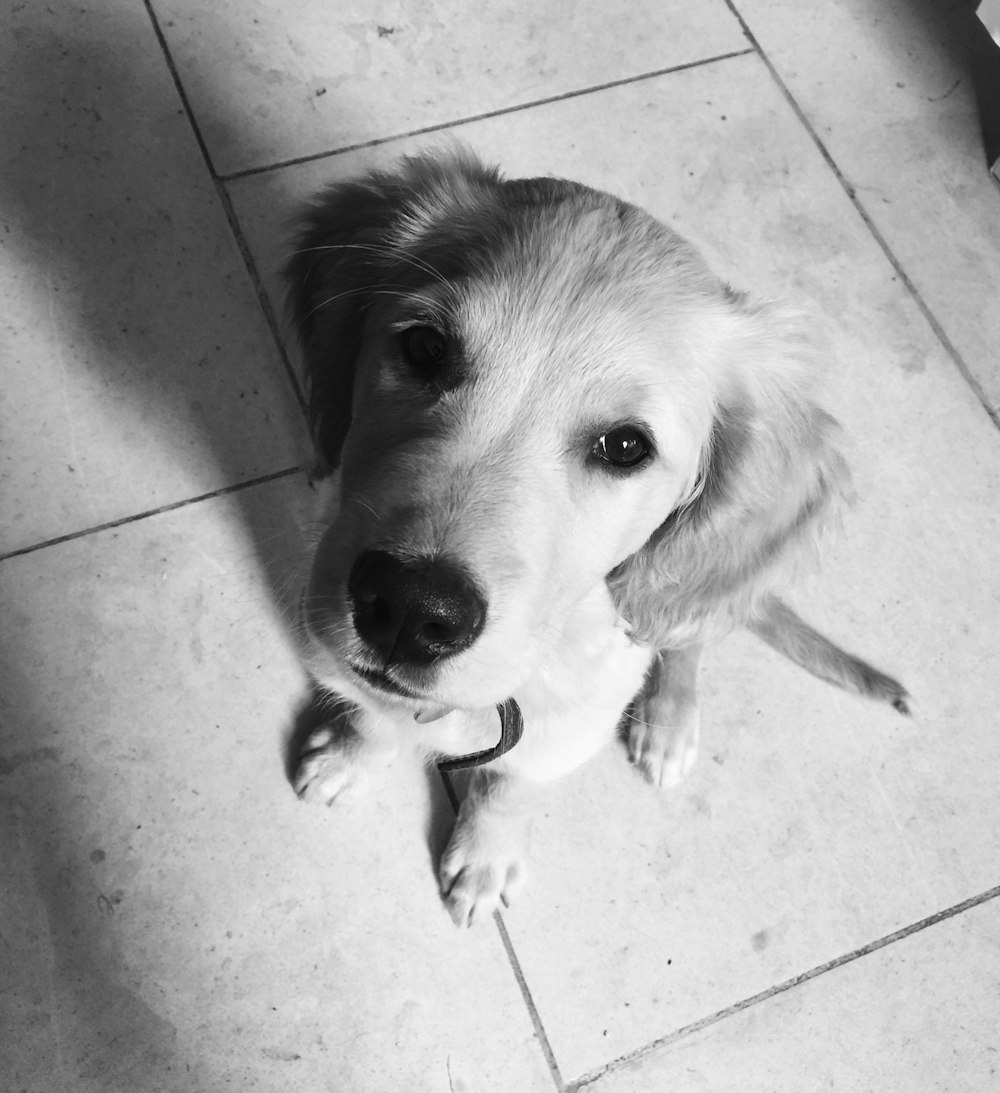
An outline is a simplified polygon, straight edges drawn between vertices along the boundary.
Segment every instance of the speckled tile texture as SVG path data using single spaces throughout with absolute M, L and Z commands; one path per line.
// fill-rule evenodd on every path
M 929 3 L 821 0 L 805 9 L 779 0 L 467 7 L 450 2 L 118 2 L 8 6 L 0 15 L 0 274 L 5 300 L 0 363 L 0 1090 L 16 1093 L 373 1093 L 401 1089 L 433 1093 L 926 1091 L 988 1093 L 1000 1079 L 1000 733 L 1000 438 L 997 433 L 1000 191 L 985 171 L 955 12 Z M 798 301 L 823 316 L 830 338 L 830 404 L 845 426 L 859 498 L 795 602 L 820 628 L 904 678 L 917 699 L 912 720 L 832 690 L 740 633 L 709 654 L 702 670 L 704 745 L 692 776 L 666 795 L 644 784 L 617 747 L 551 790 L 536 827 L 531 885 L 509 912 L 458 932 L 441 905 L 433 872 L 453 815 L 442 780 L 402 757 L 372 796 L 325 811 L 300 806 L 288 782 L 288 752 L 309 700 L 289 623 L 311 526 L 307 436 L 277 278 L 294 206 L 322 183 L 459 140 L 515 174 L 570 176 L 637 202 L 693 240 L 733 284 Z

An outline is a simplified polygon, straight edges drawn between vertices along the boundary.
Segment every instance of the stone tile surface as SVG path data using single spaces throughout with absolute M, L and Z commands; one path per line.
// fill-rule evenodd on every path
M 1000 407 L 1000 261 L 1000 190 L 987 171 L 961 16 L 970 5 L 936 3 L 932 0 L 826 0 L 804 7 L 787 0 L 741 0 L 739 7 L 765 51 L 805 113 L 866 212 L 930 308 L 994 412 Z
M 249 271 L 260 271 L 274 311 L 287 211 L 320 184 L 426 146 L 464 140 L 514 174 L 562 174 L 623 194 L 688 234 L 733 283 L 812 306 L 830 344 L 830 402 L 847 429 L 860 499 L 795 602 L 823 631 L 903 677 L 918 699 L 912 721 L 827 688 L 742 635 L 708 655 L 703 673 L 704 748 L 691 780 L 668 796 L 642 785 L 617 749 L 553 790 L 537 826 L 533 879 L 506 919 L 513 952 L 564 1081 L 598 1089 L 809 1089 L 813 1077 L 836 1089 L 989 1090 L 995 1085 L 997 981 L 995 900 L 738 1012 L 740 1003 L 997 885 L 1000 851 L 998 706 L 1000 461 L 996 428 L 906 286 L 911 283 L 991 404 L 995 404 L 996 197 L 983 173 L 968 90 L 940 19 L 923 0 L 788 6 L 785 0 L 738 0 L 782 87 L 759 56 L 739 56 L 583 95 L 575 92 L 746 48 L 728 3 L 493 7 L 475 16 L 443 3 L 194 5 L 193 0 L 73 6 L 14 5 L 0 15 L 1 133 L 10 154 L 0 175 L 0 271 L 7 303 L 0 345 L 0 555 L 282 470 L 305 458 L 302 419 Z M 432 871 L 451 818 L 438 781 L 401 762 L 371 799 L 325 813 L 298 805 L 284 777 L 289 734 L 301 718 L 305 686 L 284 626 L 302 554 L 303 483 L 286 478 L 0 561 L 0 1088 L 35 1093 L 209 1093 L 229 1089 L 511 1093 L 555 1088 L 528 1006 L 495 927 L 456 934 L 440 906 Z M 215 183 L 198 141 L 223 175 L 375 140 L 374 146 Z M 402 141 L 386 137 L 534 102 L 538 105 Z M 193 131 L 148 12 L 158 19 L 198 131 Z M 730 1014 L 692 1035 L 671 1034 L 723 1012 Z M 824 160 L 796 105 L 833 158 Z
M 724 1 L 641 0 L 628 4 L 580 4 L 565 0 L 527 8 L 511 0 L 471 9 L 456 0 L 380 3 L 364 0 L 332 5 L 322 0 L 301 0 L 292 7 L 269 0 L 208 6 L 191 0 L 157 0 L 154 6 L 218 172 L 226 174 L 316 154 L 524 104 L 746 48 L 746 38 Z
M 0 178 L 0 282 L 5 300 L 0 369 L 0 554 L 296 465 L 305 455 L 304 430 L 289 380 L 142 5 L 61 5 L 47 11 L 21 3 L 0 12 L 0 140 L 8 152 Z
M 828 551 L 825 573 L 799 596 L 801 609 L 834 636 L 902 675 L 917 695 L 919 716 L 911 722 L 816 683 L 746 637 L 735 639 L 709 658 L 705 671 L 706 754 L 691 782 L 661 801 L 613 755 L 557 789 L 538 838 L 537 875 L 523 903 L 509 914 L 511 932 L 562 1072 L 573 1076 L 994 884 L 1000 849 L 994 775 L 1000 756 L 990 708 L 997 701 L 995 620 L 1000 594 L 994 554 L 1000 516 L 997 433 L 761 63 L 749 56 L 462 127 L 457 135 L 516 174 L 561 173 L 622 194 L 646 206 L 700 243 L 718 269 L 741 285 L 807 302 L 829 327 L 831 402 L 848 431 L 861 501 Z M 276 252 L 271 213 L 277 202 L 428 142 L 410 140 L 232 184 L 234 203 L 254 250 Z M 572 149 L 559 143 L 563 132 L 575 134 Z
M 583 1087 L 592 1093 L 639 1093 L 668 1089 L 675 1093 L 768 1093 L 778 1090 L 832 1089 L 842 1093 L 866 1093 L 871 1090 L 919 1090 L 923 1093 L 986 1093 L 996 1087 L 1000 1073 L 996 1048 L 996 1008 L 982 1003 L 1000 995 L 1000 911 L 994 903 L 973 909 L 786 992 L 678 1042 L 662 1048 Z
M 191 507 L 0 563 L 2 750 L 0 754 L 0 922 L 4 1043 L 0 1088 L 34 1093 L 216 1093 L 220 1090 L 549 1090 L 553 1085 L 496 930 L 456 933 L 438 898 L 432 862 L 451 814 L 439 781 L 402 762 L 373 797 L 345 810 L 312 809 L 298 803 L 285 777 L 285 741 L 303 698 L 303 678 L 271 604 L 268 588 L 290 576 L 276 561 L 292 555 L 285 536 L 295 484 L 286 482 L 242 494 L 242 508 L 230 499 Z

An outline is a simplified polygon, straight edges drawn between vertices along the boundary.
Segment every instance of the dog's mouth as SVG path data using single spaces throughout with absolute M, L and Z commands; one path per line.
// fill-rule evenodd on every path
M 385 693 L 418 701 L 422 698 L 418 691 L 402 684 L 388 676 L 385 671 L 378 671 L 374 669 L 351 663 L 349 667 L 352 673 L 369 686 L 378 691 Z
M 438 765 L 441 770 L 448 772 L 481 765 L 492 761 L 504 755 L 519 742 L 523 731 L 523 721 L 519 705 L 512 697 L 496 705 L 500 723 L 500 739 L 493 747 L 478 751 L 439 760 Z M 360 664 L 348 662 L 349 671 L 360 681 L 375 691 L 407 699 L 419 705 L 413 717 L 418 724 L 436 721 L 452 712 L 451 708 L 428 702 L 418 691 L 389 677 L 387 668 L 380 671 Z
M 388 677 L 385 671 L 380 672 L 360 665 L 350 664 L 349 668 L 356 677 L 373 689 L 383 693 L 408 699 L 420 704 L 414 714 L 414 720 L 419 723 L 427 723 L 435 721 L 451 712 L 452 707 L 433 702 L 429 702 L 425 696 L 410 688 Z

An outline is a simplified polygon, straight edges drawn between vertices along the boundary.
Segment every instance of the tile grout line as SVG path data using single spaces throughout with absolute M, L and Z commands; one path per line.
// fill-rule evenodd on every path
M 307 471 L 309 464 L 284 469 L 238 483 L 221 487 L 212 491 L 165 504 L 156 508 L 125 516 L 96 525 L 71 532 L 0 554 L 0 562 L 26 555 L 54 546 L 104 532 L 136 522 L 217 498 L 233 494 Z
M 248 245 L 244 237 L 223 177 L 215 169 L 211 154 L 194 114 L 191 104 L 153 7 L 153 0 L 142 0 L 187 120 L 201 153 L 204 163 L 245 266 L 287 377 L 305 420 L 306 416 L 306 404 L 302 388 L 285 347 L 278 320 Z
M 644 81 L 754 53 L 752 46 L 744 49 L 707 57 L 702 59 L 569 91 L 519 104 L 463 117 L 323 151 L 242 170 L 219 176 L 221 181 L 227 183 L 279 170 L 415 137 L 462 127 L 481 121 L 525 111 L 537 107 L 585 96 L 614 88 Z
M 534 1029 L 536 1039 L 555 1084 L 556 1090 L 561 1092 L 567 1088 L 564 1084 L 556 1058 L 522 968 L 501 913 L 496 910 L 493 917 L 510 965 Z
M 872 941 L 851 952 L 832 959 L 654 1040 L 570 1082 L 566 1087 L 567 1093 L 576 1093 L 611 1073 L 639 1060 L 657 1050 L 670 1046 L 686 1038 L 827 973 L 845 966 L 974 908 L 1000 897 L 1000 884 Z
M 215 178 L 216 186 L 219 198 L 257 296 L 258 301 L 272 335 L 279 356 L 303 416 L 303 421 L 307 423 L 306 397 L 281 335 L 281 326 L 261 277 L 255 260 L 245 239 L 233 206 L 231 197 L 225 184 L 221 179 Z
M 872 237 L 934 334 L 981 405 L 994 426 L 1000 429 L 1000 407 L 993 408 L 984 390 L 911 279 L 857 194 L 857 189 L 850 183 L 803 109 L 752 32 L 736 5 L 738 0 L 724 0 L 780 91 L 842 188 Z

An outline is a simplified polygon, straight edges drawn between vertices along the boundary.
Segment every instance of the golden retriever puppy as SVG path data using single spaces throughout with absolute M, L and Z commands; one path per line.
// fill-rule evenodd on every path
M 671 786 L 691 767 L 697 743 L 696 665 L 701 644 L 744 624 L 816 674 L 907 709 L 901 686 L 822 639 L 773 596 L 796 553 L 810 543 L 848 480 L 834 421 L 813 401 L 823 367 L 799 318 L 721 284 L 687 242 L 634 206 L 576 183 L 548 178 L 507 180 L 466 153 L 408 159 L 397 170 L 331 186 L 310 206 L 287 273 L 295 324 L 304 348 L 310 418 L 328 504 L 300 609 L 307 667 L 321 687 L 337 698 L 327 723 L 307 741 L 294 781 L 301 797 L 327 803 L 358 788 L 404 744 L 478 765 L 439 870 L 442 893 L 455 922 L 469 925 L 508 901 L 522 882 L 532 801 L 547 782 L 571 771 L 610 741 L 628 708 L 630 755 L 649 780 Z

